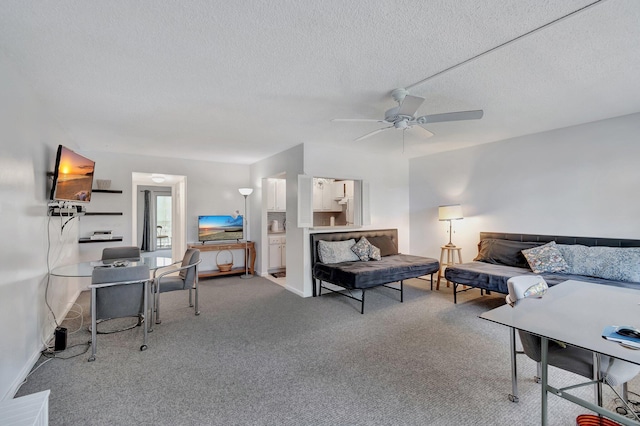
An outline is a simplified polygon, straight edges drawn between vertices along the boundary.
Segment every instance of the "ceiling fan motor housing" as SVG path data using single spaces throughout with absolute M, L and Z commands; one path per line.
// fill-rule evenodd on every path
M 393 123 L 398 120 L 399 116 L 398 117 L 398 112 L 401 106 L 397 106 L 390 109 L 385 112 L 385 121 L 390 122 L 388 123 Z

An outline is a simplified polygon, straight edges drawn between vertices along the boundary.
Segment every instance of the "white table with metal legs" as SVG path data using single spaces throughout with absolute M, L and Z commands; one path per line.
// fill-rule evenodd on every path
M 603 329 L 610 325 L 625 325 L 640 326 L 640 290 L 569 280 L 550 288 L 542 298 L 521 299 L 515 307 L 505 305 L 482 314 L 481 318 L 540 336 L 542 341 L 541 402 L 541 425 L 547 425 L 547 401 L 549 392 L 625 425 L 639 425 L 640 423 L 566 392 L 578 386 L 559 389 L 549 385 L 547 357 L 549 339 L 559 341 L 594 352 L 594 358 L 599 368 L 600 355 L 606 355 L 640 365 L 640 351 L 629 349 L 601 337 Z

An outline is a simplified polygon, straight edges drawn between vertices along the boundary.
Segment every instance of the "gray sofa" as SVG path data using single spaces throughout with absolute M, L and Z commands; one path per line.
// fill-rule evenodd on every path
M 435 259 L 398 253 L 398 243 L 397 229 L 354 231 L 311 234 L 311 266 L 313 285 L 313 296 L 321 296 L 323 288 L 361 302 L 361 313 L 364 313 L 364 302 L 366 290 L 379 286 L 383 286 L 400 291 L 400 301 L 403 302 L 403 280 L 431 275 L 431 286 L 433 286 L 433 274 L 439 270 L 439 261 Z M 363 236 L 373 245 L 379 248 L 381 252 L 381 260 L 371 260 L 367 261 L 355 260 L 333 263 L 322 262 L 319 246 L 321 242 L 345 242 L 351 240 L 358 242 Z M 322 284 L 328 283 L 341 287 L 338 291 Z M 400 283 L 399 288 L 386 286 L 396 282 Z M 353 290 L 360 290 L 360 298 L 354 296 Z
M 635 261 L 640 258 L 640 240 L 521 234 L 480 232 L 479 252 L 474 261 L 447 267 L 444 274 L 445 278 L 453 283 L 454 303 L 457 302 L 457 293 L 479 288 L 481 293 L 493 291 L 504 294 L 508 294 L 507 282 L 510 277 L 521 275 L 541 275 L 550 287 L 570 279 L 608 285 L 640 289 L 640 263 Z M 569 267 L 565 271 L 534 273 L 520 251 L 546 244 L 553 241 L 565 258 Z M 605 249 L 599 253 L 592 247 L 624 248 L 628 250 L 614 252 Z M 615 260 L 607 262 L 605 257 L 617 253 L 623 265 L 618 265 Z M 579 259 L 575 253 L 587 253 Z M 624 267 L 631 270 L 620 272 Z

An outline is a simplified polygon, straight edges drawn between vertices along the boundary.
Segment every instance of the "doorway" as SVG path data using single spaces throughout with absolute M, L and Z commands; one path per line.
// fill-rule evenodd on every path
M 161 254 L 176 260 L 181 260 L 187 247 L 186 208 L 186 176 L 176 175 L 161 175 L 148 173 L 132 172 L 132 243 L 138 247 L 142 246 L 144 230 L 144 190 L 155 193 L 150 199 L 150 219 L 148 232 L 153 248 L 149 255 L 160 255 L 158 249 L 162 250 Z M 166 238 L 157 238 L 159 235 L 166 235 Z M 162 176 L 163 180 L 158 182 L 158 176 Z M 156 226 L 163 226 L 161 230 Z
M 286 286 L 286 242 L 287 210 L 286 206 L 287 196 L 286 174 L 282 173 L 263 180 L 263 212 L 266 213 L 265 222 L 266 225 L 263 230 L 267 243 L 266 260 L 267 278 L 283 286 Z
M 168 194 L 160 193 L 155 193 L 155 218 L 156 240 L 156 249 L 162 249 L 166 250 L 171 248 L 172 210 L 172 198 L 170 192 Z

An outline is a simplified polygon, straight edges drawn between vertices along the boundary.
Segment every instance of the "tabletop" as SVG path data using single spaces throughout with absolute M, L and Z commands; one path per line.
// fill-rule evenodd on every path
M 109 261 L 96 261 L 82 262 L 74 264 L 61 266 L 55 268 L 51 271 L 51 275 L 65 277 L 91 277 L 94 268 L 98 267 L 113 266 L 114 262 L 126 262 L 127 266 L 147 265 L 150 270 L 155 270 L 163 267 L 170 266 L 173 262 L 172 258 L 168 257 L 143 257 L 135 259 L 116 259 Z
M 626 348 L 616 343 L 602 338 L 602 332 L 605 327 L 611 325 L 618 325 L 640 326 L 640 290 L 570 280 L 551 287 L 542 298 L 527 298 L 519 300 L 514 307 L 505 305 L 482 314 L 481 318 L 538 335 L 634 363 L 640 365 L 640 350 Z

